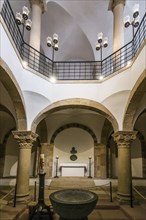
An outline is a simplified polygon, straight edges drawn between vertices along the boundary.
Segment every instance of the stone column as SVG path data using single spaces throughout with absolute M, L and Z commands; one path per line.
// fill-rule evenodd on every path
M 38 135 L 30 131 L 13 131 L 14 138 L 15 138 L 19 145 L 19 156 L 18 160 L 17 177 L 17 201 L 24 201 L 28 199 L 29 199 L 29 180 L 30 168 L 31 154 L 31 150 L 33 143 L 36 139 Z
M 95 177 L 99 178 L 103 178 L 103 179 L 107 177 L 107 171 L 106 156 L 106 145 L 105 145 L 101 143 L 97 145 L 94 152 L 95 156 L 94 161 L 95 159 L 95 168 L 94 166 Z
M 53 161 L 53 146 L 54 146 L 53 144 L 45 143 L 41 143 L 41 153 L 45 155 L 45 164 L 46 178 L 48 177 L 48 178 L 52 177 Z
M 123 18 L 123 14 L 125 2 L 125 0 L 110 0 L 109 6 L 108 10 L 112 10 L 114 17 L 114 22 L 113 39 L 113 52 L 117 51 L 119 49 L 124 46 L 124 29 Z
M 40 70 L 39 69 L 40 53 L 39 55 L 40 49 L 41 31 L 41 19 L 42 13 L 44 13 L 46 9 L 46 5 L 44 0 L 29 0 L 31 9 L 32 9 L 32 25 L 30 35 L 30 41 L 29 43 L 32 48 L 36 49 L 37 50 L 30 49 L 29 56 L 29 66 L 33 68 L 35 68 L 36 71 Z
M 113 136 L 118 146 L 118 186 L 117 199 L 121 202 L 125 202 L 130 200 L 130 191 L 132 180 L 131 168 L 131 164 L 130 145 L 133 140 L 137 138 L 136 137 L 137 132 L 135 131 L 119 131 L 115 133 L 114 132 Z
M 32 26 L 30 36 L 30 46 L 31 46 L 37 50 L 40 51 L 40 47 L 41 31 L 41 17 L 42 13 L 44 13 L 46 8 L 45 1 L 43 0 L 29 0 L 30 4 L 30 6 L 32 9 Z

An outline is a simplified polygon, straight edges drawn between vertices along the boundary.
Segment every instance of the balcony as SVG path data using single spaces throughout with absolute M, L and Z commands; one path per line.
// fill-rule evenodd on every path
M 17 51 L 17 53 L 22 61 L 28 66 L 26 67 L 35 71 L 48 78 L 55 76 L 58 81 L 73 81 L 77 80 L 79 81 L 84 80 L 100 81 L 101 77 L 105 79 L 113 75 L 118 72 L 123 71 L 123 68 L 127 68 L 132 63 L 139 52 L 140 48 L 145 44 L 146 34 L 146 13 L 144 16 L 135 34 L 133 39 L 127 44 L 114 53 L 107 57 L 101 61 L 69 61 L 63 62 L 61 61 L 57 62 L 53 61 L 26 43 L 24 40 L 18 25 L 16 23 L 14 14 L 8 0 L 5 0 L 2 8 L 1 15 L 6 26 L 9 32 Z

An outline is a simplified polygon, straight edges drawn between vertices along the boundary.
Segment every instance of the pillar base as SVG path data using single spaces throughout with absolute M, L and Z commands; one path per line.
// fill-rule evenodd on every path
M 123 194 L 118 192 L 117 195 L 116 200 L 117 198 L 117 200 L 121 205 L 124 204 L 126 205 L 127 203 L 128 205 L 132 203 L 133 204 L 138 205 L 139 203 L 133 196 L 132 198 L 132 202 L 131 199 L 131 195 L 129 194 Z
M 17 194 L 16 197 L 16 202 L 24 203 L 25 202 L 29 202 L 31 200 L 30 195 L 29 193 L 25 194 Z

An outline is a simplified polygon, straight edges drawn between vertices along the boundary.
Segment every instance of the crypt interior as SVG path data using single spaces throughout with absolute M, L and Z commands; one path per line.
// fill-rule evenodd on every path
M 16 198 L 17 203 L 25 203 L 30 200 L 30 189 L 39 178 L 40 168 L 45 174 L 45 180 L 48 186 L 52 180 L 59 181 L 67 178 L 73 181 L 77 178 L 94 180 L 95 184 L 111 181 L 115 181 L 117 186 L 115 194 L 116 200 L 123 204 L 129 202 L 131 198 L 131 182 L 135 181 L 144 188 L 146 181 L 146 4 L 145 0 L 132 1 L 128 0 L 79 0 L 71 1 L 29 0 L 5 0 L 1 2 L 0 27 L 1 32 L 0 47 L 0 185 L 2 190 L 8 186 L 14 187 L 17 183 Z M 40 163 L 41 155 L 43 159 L 43 168 Z M 24 8 L 24 15 L 21 11 L 25 5 L 28 9 Z M 127 15 L 131 17 L 129 21 Z

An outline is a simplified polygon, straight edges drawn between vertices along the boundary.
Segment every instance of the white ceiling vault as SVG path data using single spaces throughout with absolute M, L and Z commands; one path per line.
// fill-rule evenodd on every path
M 47 6 L 47 10 L 42 16 L 41 41 L 41 50 L 44 54 L 50 58 L 52 57 L 52 53 L 51 48 L 48 48 L 46 44 L 46 39 L 48 35 L 52 37 L 55 32 L 59 35 L 59 51 L 55 53 L 55 60 L 65 61 L 76 60 L 82 60 L 86 61 L 93 60 L 100 60 L 100 52 L 95 50 L 95 46 L 97 39 L 97 35 L 99 32 L 103 32 L 103 35 L 109 39 L 109 46 L 103 50 L 103 58 L 111 54 L 113 49 L 113 12 L 108 10 L 109 0 L 53 0 L 55 1 L 46 0 Z M 132 8 L 137 2 L 140 6 L 140 21 L 144 15 L 146 11 L 146 0 L 126 0 L 124 11 L 124 17 L 129 14 L 132 19 Z M 24 5 L 30 8 L 29 0 L 10 0 L 11 5 L 14 13 L 19 12 Z M 129 29 L 125 29 L 125 34 L 124 38 L 125 44 L 132 39 L 132 27 L 127 28 Z M 29 35 L 26 30 L 24 36 L 26 41 L 29 42 Z M 31 19 L 31 12 L 30 17 Z

